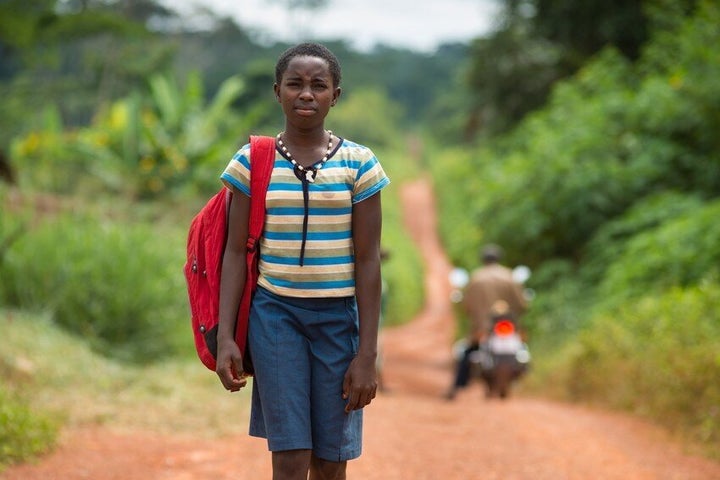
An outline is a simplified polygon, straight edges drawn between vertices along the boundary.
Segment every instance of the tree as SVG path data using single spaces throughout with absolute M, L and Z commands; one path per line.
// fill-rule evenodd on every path
M 693 11 L 698 0 L 588 0 L 581 2 L 570 0 L 501 0 L 502 7 L 497 30 L 486 37 L 475 40 L 472 46 L 468 84 L 473 100 L 467 124 L 467 136 L 471 138 L 480 133 L 492 135 L 510 130 L 528 113 L 544 105 L 554 83 L 573 74 L 605 47 L 613 47 L 631 61 L 636 61 L 652 31 L 674 25 Z
M 630 59 L 637 59 L 640 53 L 640 49 L 647 39 L 648 33 L 648 19 L 642 7 L 648 0 L 586 0 L 579 2 L 572 0 L 533 0 L 535 14 L 532 21 L 535 30 L 539 37 L 545 38 L 562 46 L 566 55 L 577 68 L 584 60 L 608 45 L 612 45 Z
M 38 0 L 28 5 L 20 0 L 11 0 L 0 4 L 0 51 L 9 53 L 0 57 L 0 95 L 10 100 L 0 103 L 0 151 L 7 146 L 11 138 L 40 123 L 38 114 L 50 105 L 58 105 L 64 124 L 77 125 L 87 123 L 100 105 L 126 94 L 143 83 L 146 76 L 168 67 L 173 49 L 167 41 L 153 34 L 146 24 L 155 16 L 171 14 L 151 0 L 135 0 L 128 2 L 91 0 L 58 2 L 54 0 Z
M 561 53 L 557 47 L 547 40 L 531 37 L 526 25 L 518 24 L 507 29 L 499 31 L 487 38 L 480 38 L 474 41 L 470 50 L 471 62 L 467 77 L 467 85 L 471 93 L 472 105 L 466 128 L 466 139 L 471 139 L 480 132 L 486 134 L 496 134 L 507 130 L 514 126 L 529 112 L 544 105 L 552 84 L 562 76 L 562 72 L 558 66 Z

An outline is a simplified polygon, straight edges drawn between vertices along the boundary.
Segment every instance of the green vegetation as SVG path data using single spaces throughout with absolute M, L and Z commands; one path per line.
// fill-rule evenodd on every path
M 184 321 L 188 316 L 184 279 L 179 273 L 178 259 L 182 258 L 184 243 L 183 230 L 166 228 L 159 235 L 146 224 L 136 224 L 128 219 L 108 220 L 77 215 L 65 215 L 37 226 L 17 240 L 6 254 L 0 270 L 3 280 L 0 290 L 0 298 L 5 305 L 30 311 L 50 311 L 55 322 L 89 342 L 95 349 L 120 358 L 143 362 L 179 352 L 185 341 L 183 333 Z
M 120 425 L 129 428 L 147 428 L 158 432 L 216 436 L 246 433 L 250 391 L 246 389 L 236 395 L 223 395 L 214 374 L 204 368 L 194 356 L 191 345 L 187 344 L 188 354 L 138 365 L 107 357 L 93 350 L 83 338 L 68 333 L 54 323 L 49 315 L 29 314 L 11 310 L 0 310 L 0 324 L 6 327 L 0 352 L 0 372 L 3 384 L 0 401 L 0 465 L 21 462 L 53 447 L 59 425 L 76 426 L 98 424 Z M 209 406 L 198 414 L 198 405 Z M 228 417 L 237 418 L 238 422 L 227 422 Z M 138 405 L 142 407 L 142 415 L 138 415 Z
M 660 419 L 675 430 L 689 434 L 710 445 L 716 445 L 720 439 L 718 403 L 720 388 L 715 380 L 720 374 L 720 355 L 717 349 L 717 340 L 720 336 L 720 324 L 717 320 L 717 306 L 720 299 L 720 284 L 708 282 L 701 285 L 685 288 L 674 288 L 662 294 L 635 299 L 632 310 L 626 305 L 596 316 L 592 324 L 580 335 L 578 343 L 569 353 L 567 386 L 570 396 L 590 402 L 624 408 L 655 419 Z
M 10 464 L 25 461 L 52 448 L 54 444 L 57 432 L 57 422 L 53 422 L 47 415 L 38 413 L 30 409 L 25 402 L 12 396 L 4 391 L 0 391 L 0 469 Z
M 402 151 L 399 146 L 390 151 L 376 153 L 383 163 L 384 168 L 391 179 L 391 184 L 382 192 L 383 212 L 383 223 L 382 246 L 390 254 L 382 266 L 382 273 L 387 286 L 387 299 L 384 307 L 383 326 L 398 325 L 406 322 L 419 312 L 423 305 L 424 292 L 423 271 L 419 253 L 404 230 L 399 191 L 400 185 L 405 181 L 415 179 L 417 174 L 413 169 L 413 163 L 407 156 L 400 153 Z
M 599 1 L 498 0 L 504 9 L 494 32 L 469 44 L 443 45 L 434 56 L 380 46 L 370 53 L 355 53 L 342 42 L 329 42 L 344 66 L 343 95 L 327 123 L 337 134 L 373 147 L 393 182 L 383 193 L 383 245 L 391 254 L 382 271 L 390 290 L 384 325 L 402 324 L 423 306 L 422 265 L 404 230 L 398 193 L 403 182 L 430 174 L 439 198 L 441 236 L 455 265 L 473 268 L 481 244 L 492 241 L 505 247 L 508 264 L 528 264 L 534 272 L 528 284 L 537 294 L 527 319 L 536 366 L 526 382 L 528 392 L 629 410 L 662 423 L 673 431 L 709 446 L 709 454 L 720 457 L 718 314 L 720 283 L 720 136 L 720 57 L 717 52 L 720 6 L 710 0 L 639 0 L 616 5 Z M 32 10 L 17 0 L 0 4 L 0 242 L 0 324 L 7 327 L 0 348 L 0 443 L 3 447 L 0 464 L 22 461 L 51 447 L 60 424 L 102 422 L 142 401 L 149 414 L 140 419 L 120 414 L 118 421 L 193 431 L 192 404 L 216 402 L 216 380 L 194 359 L 182 271 L 186 231 L 191 218 L 218 185 L 218 174 L 249 134 L 273 134 L 283 127 L 272 93 L 274 60 L 286 44 L 259 44 L 229 19 L 209 17 L 207 31 L 185 30 L 173 12 L 152 1 L 36 1 Z M 224 412 L 239 406 L 221 403 L 210 422 L 222 432 Z M 332 2 L 290 2 L 316 8 Z
M 681 20 L 652 9 L 654 29 L 635 60 L 608 46 L 593 56 L 574 75 L 554 84 L 547 103 L 529 114 L 503 135 L 491 136 L 478 147 L 441 155 L 442 161 L 433 163 L 443 212 L 442 233 L 454 262 L 465 267 L 473 267 L 478 246 L 487 241 L 504 245 L 510 264 L 525 263 L 534 269 L 529 284 L 538 294 L 525 321 L 531 333 L 537 367 L 527 384 L 533 392 L 631 410 L 663 424 L 676 433 L 708 445 L 710 454 L 720 456 L 717 446 L 720 435 L 720 391 L 714 386 L 720 362 L 717 352 L 720 321 L 716 307 L 719 283 L 720 144 L 715 133 L 720 126 L 720 58 L 712 47 L 720 40 L 717 31 L 720 9 L 715 2 L 698 2 L 698 8 Z

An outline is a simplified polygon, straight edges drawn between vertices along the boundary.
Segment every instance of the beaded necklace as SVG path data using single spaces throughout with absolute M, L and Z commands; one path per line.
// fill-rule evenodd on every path
M 331 130 L 327 130 L 329 137 L 328 147 L 326 152 L 320 161 L 309 167 L 305 167 L 296 162 L 288 149 L 283 142 L 281 138 L 284 132 L 277 133 L 277 143 L 285 155 L 293 165 L 295 170 L 297 171 L 296 175 L 300 178 L 304 175 L 305 180 L 310 183 L 314 183 L 318 171 L 328 159 L 332 151 L 333 143 L 333 134 Z

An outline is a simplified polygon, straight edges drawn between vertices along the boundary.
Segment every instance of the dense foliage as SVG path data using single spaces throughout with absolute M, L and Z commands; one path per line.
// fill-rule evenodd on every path
M 662 295 L 635 297 L 633 308 L 619 308 L 597 316 L 591 326 L 579 336 L 577 345 L 570 347 L 565 371 L 561 369 L 554 375 L 567 375 L 563 380 L 571 398 L 628 409 L 648 417 L 659 419 L 674 430 L 692 435 L 701 441 L 716 446 L 720 440 L 720 429 L 718 425 L 718 401 L 720 389 L 716 380 L 720 374 L 720 361 L 717 350 L 717 340 L 720 336 L 720 324 L 717 320 L 717 308 L 720 292 L 716 276 L 715 281 L 686 288 L 671 288 Z
M 716 106 L 720 98 L 720 58 L 709 46 L 718 38 L 712 25 L 717 16 L 717 8 L 709 5 L 673 34 L 658 35 L 656 41 L 647 47 L 645 56 L 636 64 L 629 63 L 611 49 L 605 50 L 570 80 L 557 85 L 547 107 L 532 115 L 512 133 L 476 149 L 455 152 L 434 163 L 448 180 L 438 186 L 448 200 L 473 198 L 464 230 L 479 232 L 470 236 L 490 238 L 504 245 L 513 260 L 522 260 L 535 266 L 550 258 L 562 258 L 577 262 L 585 259 L 587 246 L 607 223 L 620 221 L 638 203 L 664 192 L 705 200 L 713 198 L 720 190 L 720 146 L 715 132 L 719 126 Z M 474 261 L 474 252 L 467 253 L 466 245 L 450 241 L 451 256 L 465 263 Z
M 529 113 L 544 105 L 556 81 L 569 77 L 584 66 L 592 56 L 611 45 L 628 60 L 638 59 L 651 32 L 666 31 L 687 15 L 698 2 L 694 0 L 587 0 L 580 2 L 569 0 L 499 0 L 503 7 L 498 28 L 487 36 L 472 41 L 467 81 L 470 87 L 470 108 L 465 133 L 466 138 L 483 137 L 511 130 Z
M 185 350 L 184 324 L 189 315 L 184 297 L 185 289 L 178 259 L 183 255 L 184 238 L 181 230 L 165 228 L 162 235 L 146 223 L 125 219 L 109 221 L 92 216 L 77 215 L 48 220 L 19 238 L 4 256 L 0 269 L 3 281 L 0 285 L 0 300 L 3 304 L 38 312 L 50 312 L 56 323 L 84 338 L 98 351 L 128 360 L 147 362 Z
M 720 438 L 720 420 L 708 405 L 720 403 L 718 392 L 708 386 L 713 382 L 698 372 L 717 372 L 718 315 L 715 306 L 719 278 L 720 236 L 716 220 L 720 214 L 720 140 L 716 133 L 720 127 L 720 56 L 714 47 L 719 41 L 720 6 L 715 2 L 699 2 L 699 7 L 682 21 L 666 20 L 667 29 L 656 29 L 635 61 L 608 46 L 571 77 L 555 85 L 546 105 L 529 115 L 507 134 L 489 138 L 476 148 L 441 153 L 440 161 L 433 163 L 443 206 L 443 237 L 456 264 L 473 267 L 480 243 L 492 241 L 505 246 L 510 264 L 527 263 L 534 271 L 530 284 L 538 293 L 527 321 L 536 346 L 551 364 L 569 374 L 552 388 L 567 397 L 599 401 L 638 410 L 706 441 Z M 556 380 L 551 369 L 541 368 L 537 385 Z M 705 386 L 700 398 L 692 393 Z M 695 397 L 702 414 L 691 403 Z

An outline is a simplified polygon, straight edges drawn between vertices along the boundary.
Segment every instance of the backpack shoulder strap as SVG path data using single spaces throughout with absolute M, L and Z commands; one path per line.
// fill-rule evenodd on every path
M 264 224 L 265 210 L 265 198 L 271 175 L 274 166 L 275 150 L 275 141 L 274 137 L 264 136 L 250 136 L 251 151 L 250 156 L 251 163 L 250 184 L 251 195 L 250 198 L 250 214 L 248 242 L 247 247 L 249 251 L 254 251 L 256 247 L 256 243 L 261 235 Z

